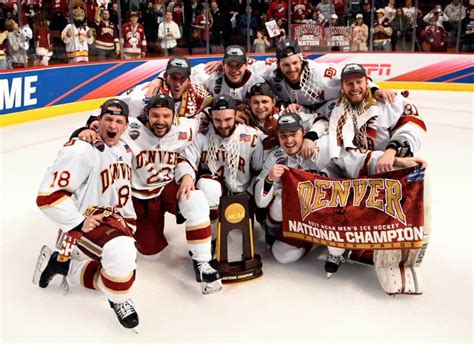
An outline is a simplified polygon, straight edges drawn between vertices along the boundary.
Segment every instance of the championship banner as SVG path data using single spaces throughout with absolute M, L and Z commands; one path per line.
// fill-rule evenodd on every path
M 316 24 L 291 24 L 291 33 L 292 39 L 296 40 L 301 47 L 350 47 L 352 40 L 352 35 L 353 31 L 352 27 L 340 26 L 323 27 Z
M 297 41 L 299 46 L 305 46 L 309 47 L 324 46 L 323 35 L 323 27 L 313 24 L 291 24 L 291 34 L 293 39 Z
M 415 249 L 423 246 L 424 209 L 423 204 L 424 172 L 420 167 L 415 167 L 362 178 L 346 179 L 327 178 L 297 169 L 290 168 L 282 177 L 282 204 L 283 216 L 282 229 L 284 237 L 293 238 L 322 245 L 356 250 L 367 249 L 379 250 L 398 249 Z

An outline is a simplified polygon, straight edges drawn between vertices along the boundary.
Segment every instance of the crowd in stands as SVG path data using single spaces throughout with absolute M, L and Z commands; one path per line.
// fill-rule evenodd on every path
M 226 46 L 233 44 L 243 45 L 251 52 L 271 51 L 280 40 L 291 34 L 307 51 L 417 51 L 440 52 L 453 51 L 474 52 L 474 1 L 460 0 L 418 1 L 417 9 L 413 0 L 208 0 L 69 0 L 0 0 L 0 69 L 45 65 L 52 63 L 78 62 L 111 59 L 129 59 L 184 54 L 222 53 Z

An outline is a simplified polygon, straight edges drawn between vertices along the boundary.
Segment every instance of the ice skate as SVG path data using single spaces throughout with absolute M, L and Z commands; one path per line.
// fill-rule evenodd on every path
M 118 319 L 122 326 L 133 331 L 133 332 L 138 334 L 137 327 L 139 323 L 139 318 L 137 313 L 134 307 L 133 300 L 129 299 L 122 303 L 115 303 L 109 300 L 110 307 L 113 309 Z
M 58 261 L 58 256 L 59 252 L 55 251 L 54 253 L 48 246 L 43 246 L 41 250 L 38 258 L 34 275 L 33 281 L 36 285 L 38 283 L 41 288 L 46 288 L 54 277 L 59 274 L 65 278 L 67 276 L 69 269 L 70 261 L 62 262 Z M 65 283 L 63 278 L 61 286 L 67 290 L 67 283 Z M 45 267 L 44 262 L 48 262 Z
M 332 275 L 332 274 L 337 272 L 339 267 L 341 266 L 341 264 L 345 262 L 345 258 L 341 255 L 334 255 L 330 253 L 328 253 L 325 264 L 324 268 L 327 273 L 327 278 L 329 279 Z
M 267 223 L 264 224 L 265 233 L 265 237 L 266 249 L 269 250 L 271 249 L 276 239 L 278 228 L 276 227 L 271 227 L 267 225 Z
M 205 295 L 215 293 L 222 289 L 222 279 L 220 273 L 211 266 L 209 262 L 203 261 L 198 261 L 193 259 L 193 265 L 197 281 L 201 283 L 201 292 Z

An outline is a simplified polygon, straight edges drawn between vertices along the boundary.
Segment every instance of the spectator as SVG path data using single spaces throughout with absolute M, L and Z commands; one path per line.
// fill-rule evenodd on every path
M 28 56 L 27 54 L 29 46 L 29 42 L 27 37 L 25 35 L 20 29 L 18 24 L 14 18 L 10 18 L 6 20 L 5 26 L 8 31 L 7 44 L 7 54 L 9 62 L 8 63 L 14 68 L 22 68 L 28 66 Z
M 320 13 L 325 17 L 327 21 L 330 21 L 331 15 L 334 14 L 335 14 L 335 10 L 334 6 L 330 0 L 323 0 L 316 6 Z
M 182 35 L 183 34 L 184 18 L 184 7 L 182 1 L 183 0 L 174 0 L 176 1 L 171 1 L 168 5 L 167 10 L 173 14 L 173 20 L 178 26 Z
M 141 58 L 145 57 L 147 50 L 147 45 L 145 33 L 143 25 L 138 23 L 138 12 L 130 12 L 130 20 L 122 26 L 122 40 L 123 54 L 126 60 Z
M 217 52 L 222 50 L 223 48 L 224 21 L 224 15 L 220 10 L 216 1 L 210 1 L 210 9 L 211 9 L 210 13 L 212 16 L 212 29 L 210 33 L 210 44 L 212 52 Z
M 104 60 L 113 59 L 117 57 L 120 53 L 118 30 L 114 23 L 110 22 L 110 13 L 108 9 L 96 7 L 94 23 L 95 23 L 96 37 L 95 46 L 98 60 Z
M 388 0 L 387 3 L 387 4 L 384 9 L 385 11 L 385 17 L 386 17 L 391 20 L 392 22 L 396 14 L 396 7 L 395 0 Z
M 114 2 L 109 8 L 110 17 L 110 21 L 115 24 L 118 29 L 119 26 L 119 16 L 120 14 L 119 7 L 118 3 Z
M 309 2 L 309 0 L 292 0 L 291 5 L 291 15 L 292 23 L 305 23 L 307 19 L 308 19 L 311 12 L 311 6 Z
M 249 42 L 254 42 L 255 34 L 257 30 L 258 21 L 257 20 L 256 16 L 252 14 L 252 10 L 250 6 L 248 6 L 247 9 L 247 14 L 242 14 L 240 17 L 240 28 L 242 35 L 242 41 L 243 45 L 246 45 L 247 41 L 247 33 L 249 37 Z M 249 31 L 247 31 L 247 27 L 248 15 L 250 15 L 250 18 Z
M 320 12 L 317 8 L 313 7 L 313 11 L 311 15 L 310 16 L 310 20 L 309 18 L 308 23 L 318 25 L 322 27 L 327 27 L 329 24 L 325 17 Z
M 410 20 L 403 12 L 402 8 L 397 8 L 395 16 L 392 21 L 392 25 L 393 31 L 391 42 L 393 52 L 394 51 L 406 51 L 406 40 L 409 28 L 409 24 Z
M 390 51 L 391 46 L 390 45 L 390 40 L 392 33 L 392 27 L 389 19 L 385 17 L 384 9 L 380 8 L 376 10 L 377 17 L 375 20 L 373 26 L 374 35 L 373 36 L 373 49 L 376 50 Z
M 372 11 L 371 4 L 370 0 L 363 0 L 363 8 L 362 12 L 363 16 L 363 20 L 364 24 L 366 24 L 368 28 L 371 28 L 372 24 Z
M 53 43 L 51 33 L 48 26 L 48 23 L 45 17 L 41 12 L 34 17 L 34 22 L 33 26 L 35 35 L 35 48 L 36 54 L 35 65 L 49 66 L 49 61 L 53 53 Z
M 277 21 L 278 19 L 282 19 L 286 21 L 287 21 L 288 15 L 288 1 L 284 0 L 273 0 L 268 9 L 267 14 L 267 21 L 274 19 Z
M 270 46 L 270 43 L 265 35 L 263 35 L 262 31 L 257 31 L 256 36 L 256 37 L 253 42 L 254 50 L 255 53 L 265 53 L 267 48 L 271 47 Z
M 429 20 L 430 20 L 429 25 L 424 28 L 420 35 L 421 46 L 423 51 L 430 52 L 447 52 L 447 34 L 443 27 L 438 25 L 438 19 L 436 16 L 432 16 Z
M 461 25 L 461 33 L 462 51 L 472 53 L 474 52 L 474 6 L 471 5 L 469 8 L 469 15 L 462 20 Z
M 466 14 L 466 9 L 459 0 L 452 0 L 452 2 L 448 4 L 445 8 L 444 12 L 449 19 L 449 21 L 451 28 L 449 28 L 449 34 L 452 38 L 453 41 L 456 40 L 458 29 L 461 21 L 465 18 Z
M 192 38 L 193 42 L 192 47 L 201 47 L 204 45 L 204 41 L 209 39 L 209 32 L 212 25 L 212 17 L 208 11 L 202 6 L 198 6 L 194 22 L 192 26 L 193 27 Z
M 436 5 L 432 10 L 423 17 L 423 21 L 431 26 L 433 22 L 440 27 L 444 28 L 443 22 L 449 22 L 449 20 L 448 16 L 444 13 L 443 12 L 441 8 L 441 5 Z
M 330 19 L 329 26 L 339 26 L 339 18 L 337 14 L 332 14 Z
M 409 28 L 412 29 L 416 25 L 417 21 L 417 16 L 416 9 L 412 2 L 412 0 L 405 0 L 405 6 L 402 8 L 403 10 L 404 15 L 408 17 L 409 19 Z
M 158 25 L 162 22 L 163 18 L 162 19 L 163 13 L 160 13 L 153 0 L 147 0 L 145 8 L 142 12 L 142 16 L 140 21 L 143 25 L 145 30 L 145 36 L 147 39 L 147 43 L 148 51 L 151 51 L 156 48 L 156 42 L 158 34 Z
M 177 24 L 173 20 L 173 16 L 172 12 L 168 11 L 167 10 L 165 20 L 159 25 L 158 32 L 158 37 L 161 41 L 161 48 L 164 50 L 168 49 L 168 54 L 174 54 L 175 52 L 174 48 L 177 46 L 177 40 L 181 38 L 181 32 Z
M 368 49 L 367 43 L 369 35 L 369 31 L 367 25 L 363 21 L 363 16 L 361 13 L 357 13 L 355 22 L 352 24 L 353 32 L 353 38 L 352 42 L 351 51 L 367 51 Z
M 7 41 L 8 35 L 8 30 L 4 30 L 2 25 L 0 25 L 0 70 L 3 70 L 7 69 L 7 61 L 6 50 L 8 39 Z
M 61 34 L 61 38 L 66 46 L 66 52 L 69 63 L 78 62 L 85 62 L 89 61 L 88 56 L 88 46 L 92 44 L 94 40 L 92 30 L 87 26 L 86 19 L 86 5 L 81 1 L 73 3 L 73 23 L 66 25 Z

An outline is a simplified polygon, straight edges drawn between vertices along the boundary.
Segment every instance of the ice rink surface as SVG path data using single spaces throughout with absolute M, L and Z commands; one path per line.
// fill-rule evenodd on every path
M 139 259 L 134 294 L 135 305 L 140 317 L 139 335 L 134 334 L 120 326 L 101 292 L 72 287 L 68 295 L 62 295 L 57 277 L 47 290 L 33 285 L 31 279 L 38 252 L 43 244 L 54 245 L 57 228 L 36 208 L 35 199 L 42 176 L 71 132 L 85 122 L 87 114 L 77 114 L 0 128 L 1 148 L 1 332 L 0 343 L 158 343 L 162 342 L 203 343 L 245 342 L 260 343 L 352 343 L 357 342 L 450 343 L 473 343 L 473 285 L 472 281 L 473 223 L 473 93 L 411 91 L 410 98 L 417 105 L 428 126 L 428 134 L 420 155 L 428 161 L 432 185 L 432 236 L 422 268 L 425 291 L 423 295 L 390 297 L 383 292 L 371 267 L 346 264 L 330 280 L 326 279 L 322 261 L 316 260 L 317 250 L 295 264 L 280 266 L 263 246 L 263 232 L 256 228 L 256 251 L 262 255 L 264 276 L 252 282 L 225 286 L 220 294 L 203 296 L 194 278 L 191 261 L 188 257 L 183 226 L 173 225 L 174 217 L 168 217 L 166 232 L 170 244 L 156 262 Z

